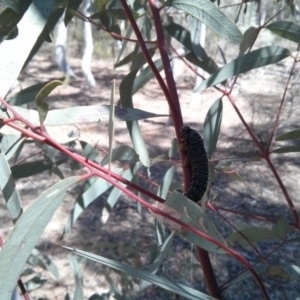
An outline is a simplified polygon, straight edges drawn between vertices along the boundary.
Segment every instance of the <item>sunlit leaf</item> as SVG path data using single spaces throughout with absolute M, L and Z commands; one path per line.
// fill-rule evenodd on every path
M 0 48 L 0 70 L 0 96 L 4 98 L 18 77 L 28 56 L 45 26 L 48 17 L 52 11 L 53 1 L 48 1 L 38 0 L 31 4 L 18 24 L 19 32 L 18 36 L 14 39 L 5 41 L 2 42 Z M 18 55 L 16 55 L 16 49 L 23 49 L 18 51 Z
M 63 109 L 59 109 L 49 110 L 46 119 L 44 123 L 45 126 L 57 126 L 79 124 L 95 123 L 109 120 L 110 105 L 92 105 L 90 106 L 85 106 L 71 107 Z M 164 114 L 157 114 L 137 109 L 115 106 L 115 119 L 121 121 L 130 121 L 141 120 L 149 118 L 160 117 L 166 117 L 170 115 Z M 39 120 L 38 112 L 36 110 L 26 109 L 21 107 L 13 106 L 14 109 L 23 117 L 27 120 L 30 120 L 31 124 L 38 126 L 40 125 Z M 0 109 L 0 117 L 7 118 L 7 114 Z
M 70 187 L 81 180 L 81 176 L 74 176 L 61 181 L 57 183 L 41 194 L 29 208 L 21 215 L 9 237 L 3 247 L 0 253 L 0 283 L 1 297 L 4 299 L 10 299 L 13 290 L 31 252 L 56 210 L 68 194 Z
M 181 10 L 191 15 L 195 18 L 202 22 L 216 32 L 222 37 L 227 39 L 234 44 L 239 44 L 242 40 L 242 34 L 234 23 L 221 11 L 209 0 L 171 0 L 167 3 L 171 6 Z

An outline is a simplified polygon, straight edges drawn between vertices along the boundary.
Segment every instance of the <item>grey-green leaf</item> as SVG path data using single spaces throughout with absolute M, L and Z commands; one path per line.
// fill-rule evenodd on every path
M 21 273 L 32 250 L 37 243 L 40 236 L 49 222 L 56 210 L 68 194 L 70 187 L 81 180 L 81 176 L 74 176 L 61 181 L 54 185 L 43 193 L 35 201 L 18 220 L 12 232 L 3 247 L 0 253 L 0 283 L 1 297 L 4 299 L 10 299 L 12 292 Z
M 272 153 L 285 153 L 300 152 L 300 146 L 285 146 L 287 147 L 283 147 L 273 150 Z
M 299 25 L 289 21 L 276 21 L 278 22 L 274 22 L 265 27 L 274 33 L 282 37 L 292 41 L 298 43 L 300 42 L 300 27 Z
M 78 255 L 86 258 L 93 261 L 103 264 L 112 268 L 139 278 L 140 278 L 158 286 L 166 290 L 182 296 L 188 299 L 199 300 L 214 300 L 214 298 L 196 290 L 186 286 L 178 283 L 174 283 L 167 279 L 153 274 L 149 272 L 137 269 L 129 265 L 112 260 L 104 257 L 80 250 L 67 247 L 63 247 L 68 250 L 69 250 Z
M 234 23 L 214 5 L 211 1 L 207 0 L 170 0 L 170 6 L 174 7 L 183 11 L 191 15 L 195 18 L 202 22 L 216 32 L 221 36 L 227 39 L 234 44 L 239 44 L 242 40 L 242 34 Z
M 296 129 L 298 130 L 295 130 L 285 133 L 281 135 L 276 138 L 276 141 L 282 141 L 289 140 L 300 139 L 300 129 Z
M 203 129 L 203 137 L 208 158 L 211 158 L 216 148 L 217 143 L 221 125 L 222 119 L 223 108 L 222 99 L 218 99 L 213 103 L 208 112 L 205 118 Z
M 12 176 L 11 171 L 6 159 L 5 155 L 2 153 L 0 153 L 0 187 L 2 191 L 3 196 L 6 203 L 7 209 L 14 224 L 23 212 L 22 203 Z
M 39 92 L 36 96 L 35 100 L 35 104 L 36 103 L 40 121 L 40 124 L 44 124 L 44 122 L 48 113 L 49 106 L 48 105 L 46 101 L 46 99 L 48 96 L 57 86 L 62 85 L 62 82 L 57 80 L 54 80 L 45 85 Z
M 18 24 L 19 32 L 18 36 L 12 40 L 3 41 L 0 46 L 0 57 L 2 58 L 0 61 L 0 96 L 5 97 L 13 84 L 18 77 L 22 69 L 25 62 L 43 29 L 45 26 L 47 19 L 51 12 L 54 0 L 50 1 L 38 0 L 31 4 Z M 19 49 L 18 54 L 16 56 L 16 49 Z
M 43 87 L 47 85 L 47 84 L 52 81 L 46 81 L 48 82 L 39 83 L 31 86 L 27 88 L 23 89 L 19 92 L 13 95 L 7 97 L 6 101 L 11 105 L 15 105 L 17 106 L 29 103 L 33 101 L 36 97 L 36 96 Z
M 250 46 L 252 46 L 259 32 L 259 29 L 255 27 L 250 27 L 244 32 L 243 36 L 243 40 L 241 44 L 240 43 L 239 52 L 239 56 L 243 55 Z
M 108 121 L 109 119 L 110 105 L 93 105 L 91 106 L 81 106 L 50 110 L 48 111 L 47 118 L 44 123 L 45 126 L 59 126 L 66 125 L 81 124 L 94 123 L 102 121 Z M 139 109 L 127 108 L 122 108 L 116 105 L 114 116 L 115 120 L 124 121 L 133 121 L 157 117 L 167 117 L 170 115 L 164 114 L 157 114 L 145 111 Z M 40 125 L 38 112 L 36 110 L 21 108 L 23 107 L 13 106 L 14 109 L 23 117 L 27 120 L 30 120 L 31 124 L 38 126 Z M 0 110 L 0 118 L 7 118 L 6 113 Z
M 236 75 L 261 67 L 278 62 L 290 56 L 291 54 L 289 50 L 285 48 L 278 46 L 268 46 L 253 51 L 242 56 L 232 61 L 212 74 L 209 78 L 203 81 L 193 92 L 201 92 L 209 87 L 213 86 L 222 82 Z

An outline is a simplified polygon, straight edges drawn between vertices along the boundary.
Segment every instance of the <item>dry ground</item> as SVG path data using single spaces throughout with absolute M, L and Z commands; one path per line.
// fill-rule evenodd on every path
M 42 252 L 48 255 L 59 268 L 61 279 L 56 282 L 46 271 L 38 270 L 48 281 L 43 287 L 31 293 L 32 299 L 62 299 L 68 290 L 72 298 L 74 288 L 74 279 L 67 259 L 68 253 L 61 245 L 73 247 L 146 268 L 151 256 L 156 247 L 156 242 L 153 217 L 144 208 L 139 215 L 135 202 L 125 197 L 121 198 L 104 226 L 101 226 L 101 213 L 107 194 L 100 197 L 83 212 L 70 233 L 61 238 L 64 227 L 80 188 L 76 188 L 58 210 L 41 238 L 37 248 Z M 210 196 L 219 195 L 214 204 L 248 213 L 258 214 L 274 218 L 282 215 L 291 216 L 284 197 L 267 165 L 262 160 L 249 163 L 235 162 L 232 167 L 244 178 L 244 182 L 230 180 L 229 176 L 218 174 Z M 264 143 L 272 126 L 284 89 L 287 78 L 283 76 L 291 64 L 291 60 L 286 60 L 283 64 L 253 71 L 246 75 L 240 76 L 234 95 L 236 102 L 244 117 Z M 115 78 L 117 88 L 126 73 L 126 68 L 114 70 L 112 61 L 96 61 L 93 68 L 98 86 L 92 89 L 88 88 L 81 74 L 79 60 L 74 59 L 70 61 L 78 77 L 68 84 L 58 88 L 50 95 L 49 102 L 51 109 L 82 105 L 109 104 L 111 82 Z M 223 121 L 215 159 L 256 156 L 257 152 L 247 133 L 229 102 L 224 98 Z M 175 237 L 171 253 L 158 273 L 205 292 L 202 274 L 194 252 L 188 242 L 179 237 Z M 212 88 L 199 95 L 192 95 L 193 79 L 191 73 L 185 72 L 177 78 L 180 100 L 184 122 L 201 132 L 206 113 L 212 103 L 221 96 Z M 84 278 L 83 285 L 86 299 L 94 293 L 102 293 L 111 287 L 111 282 L 117 283 L 127 291 L 135 289 L 127 286 L 131 280 L 111 270 L 93 262 L 83 262 L 81 266 Z M 139 122 L 151 157 L 165 153 L 171 145 L 171 141 L 175 136 L 173 127 L 165 125 L 167 118 L 156 118 Z M 97 146 L 100 158 L 104 156 L 108 148 L 107 123 L 89 125 L 81 124 L 50 129 L 50 133 L 62 141 L 71 130 L 80 130 L 80 139 Z M 274 155 L 272 159 L 298 210 L 299 210 L 299 159 L 297 154 Z M 62 77 L 52 62 L 52 56 L 46 53 L 35 58 L 21 77 L 21 84 L 23 88 L 34 83 Z M 153 79 L 143 90 L 134 96 L 134 107 L 157 113 L 168 114 L 168 107 L 163 94 Z M 49 186 L 60 179 L 45 172 L 31 178 L 18 180 L 17 183 L 25 209 Z M 300 105 L 296 78 L 289 90 L 276 134 L 298 127 Z M 229 257 L 212 254 L 212 261 L 219 281 L 223 283 L 231 276 L 238 273 L 243 268 Z M 227 294 L 227 299 L 262 299 L 256 283 L 251 279 L 241 285 L 233 287 Z M 276 252 L 267 262 L 281 265 L 298 263 L 300 257 L 296 246 L 290 244 Z M 142 168 L 141 175 L 145 186 L 155 192 L 165 172 L 172 162 L 164 162 L 151 167 L 151 179 L 145 179 L 146 172 Z M 150 287 L 139 293 L 128 293 L 128 299 L 175 299 L 175 297 L 155 287 Z M 3 200 L 0 200 L 0 234 L 5 240 L 12 228 Z M 132 145 L 124 122 L 116 122 L 115 146 Z M 258 226 L 270 226 L 265 223 L 227 212 L 221 214 L 232 222 L 243 221 Z M 288 299 L 295 299 L 300 290 L 299 283 L 279 280 L 286 290 Z M 266 285 L 272 299 L 283 299 L 273 277 L 265 277 Z M 210 212 L 223 234 L 227 236 L 231 231 L 218 216 Z M 259 251 L 264 254 L 268 253 L 277 243 L 258 244 Z M 251 252 L 247 251 L 237 246 L 251 263 L 258 257 Z M 31 156 L 40 151 L 32 147 L 26 150 L 22 157 Z M 180 184 L 182 179 L 180 165 L 177 166 L 175 180 Z M 61 169 L 66 176 L 74 174 L 66 164 Z

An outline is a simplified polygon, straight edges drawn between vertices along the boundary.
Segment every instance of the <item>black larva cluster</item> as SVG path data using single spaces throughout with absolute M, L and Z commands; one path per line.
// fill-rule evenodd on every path
M 184 144 L 184 150 L 186 151 L 188 162 L 191 168 L 191 182 L 190 187 L 188 191 L 184 193 L 184 195 L 195 202 L 197 202 L 201 199 L 205 192 L 207 187 L 208 177 L 208 160 L 206 151 L 204 147 L 203 140 L 199 133 L 196 130 L 192 129 L 188 126 L 184 126 L 181 131 L 182 137 Z

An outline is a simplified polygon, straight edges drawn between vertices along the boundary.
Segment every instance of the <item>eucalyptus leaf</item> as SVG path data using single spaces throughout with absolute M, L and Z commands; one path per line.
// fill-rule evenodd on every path
M 293 22 L 283 20 L 281 21 L 277 21 L 270 24 L 265 27 L 267 29 L 278 35 L 283 38 L 285 38 L 294 42 L 299 43 L 300 41 L 300 26 L 297 24 Z
M 129 265 L 112 260 L 104 257 L 80 250 L 68 247 L 63 247 L 66 249 L 73 252 L 73 253 L 86 258 L 93 261 L 100 263 L 117 270 L 131 275 L 150 282 L 166 290 L 171 292 L 182 296 L 188 299 L 199 300 L 214 300 L 214 298 L 196 290 L 186 286 L 178 283 L 174 283 L 166 278 L 155 275 L 150 273 L 150 272 L 137 269 Z
M 44 122 L 48 113 L 49 107 L 46 101 L 46 99 L 48 96 L 57 86 L 62 85 L 62 82 L 57 80 L 54 80 L 45 85 L 39 92 L 36 96 L 35 101 L 36 106 L 37 104 L 37 108 L 39 116 L 40 124 L 44 124 Z
M 291 131 L 290 131 L 283 134 L 277 137 L 276 136 L 276 141 L 280 141 L 291 140 L 300 139 L 300 129 L 295 130 Z
M 68 194 L 70 187 L 81 180 L 81 176 L 73 176 L 75 177 L 70 177 L 57 183 L 47 190 L 43 192 L 27 210 L 21 216 L 15 225 L 14 229 L 6 241 L 0 253 L 0 283 L 1 297 L 4 299 L 10 299 L 13 290 L 31 252 L 56 210 Z
M 217 99 L 212 105 L 206 115 L 203 127 L 203 137 L 207 154 L 209 159 L 212 158 L 213 153 L 215 152 L 218 140 L 221 125 L 223 112 L 223 106 L 222 99 Z
M 189 14 L 195 18 L 202 22 L 216 32 L 222 37 L 227 39 L 234 44 L 239 44 L 242 40 L 242 34 L 234 23 L 209 0 L 171 0 L 167 3 L 171 6 L 181 10 Z
M 278 62 L 290 56 L 291 54 L 289 50 L 285 48 L 278 46 L 268 46 L 250 52 L 232 61 L 212 74 L 209 78 L 203 81 L 193 92 L 201 92 L 209 87 L 213 86 L 239 74 L 247 72 L 254 69 Z
M 110 105 L 93 105 L 91 106 L 84 106 L 72 107 L 61 109 L 48 110 L 47 118 L 44 123 L 44 126 L 57 126 L 79 124 L 96 123 L 102 121 L 109 121 Z M 157 114 L 137 109 L 116 106 L 114 116 L 116 120 L 123 121 L 132 121 L 141 120 L 149 118 L 160 117 L 167 117 L 167 114 Z M 38 112 L 36 110 L 28 109 L 16 106 L 12 106 L 21 116 L 27 120 L 30 120 L 31 124 L 38 126 L 40 125 Z M 7 114 L 0 109 L 0 118 L 7 118 Z

